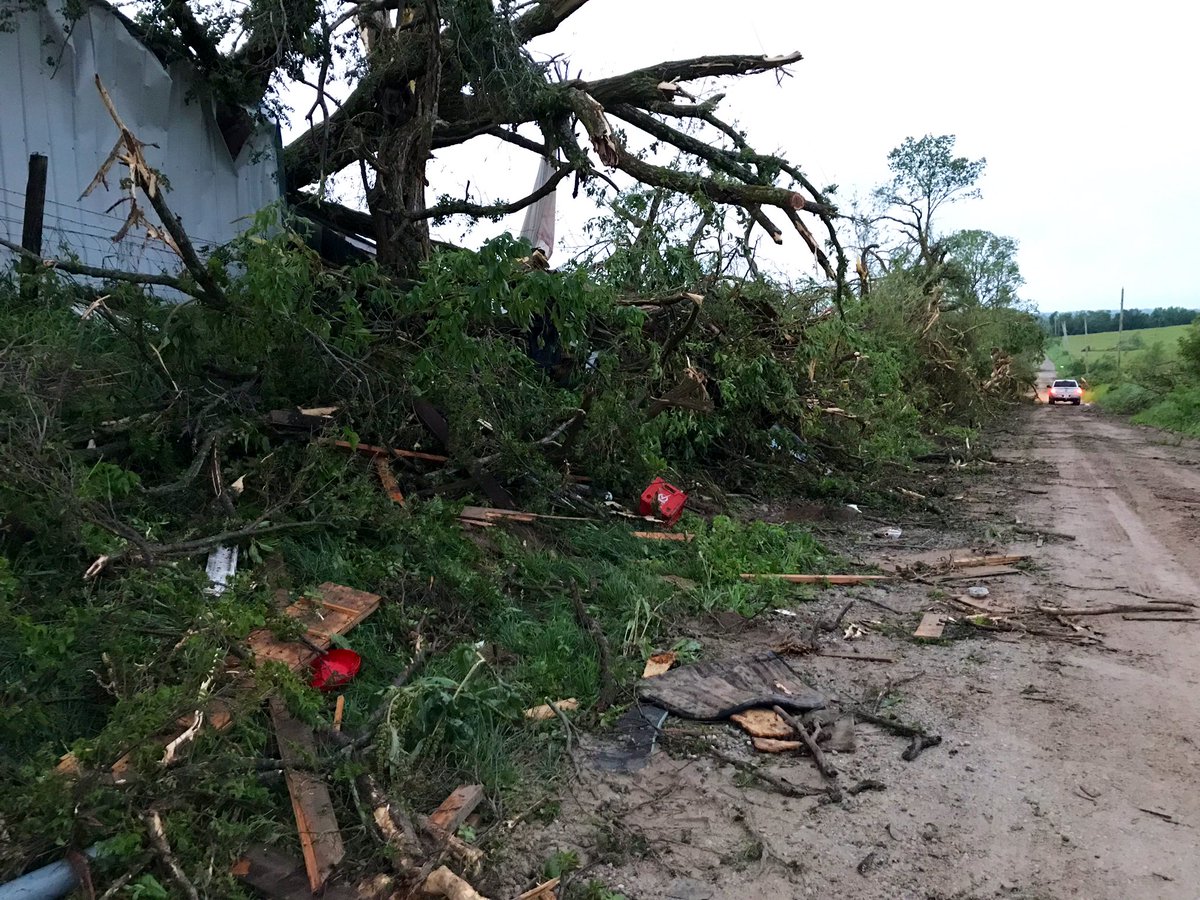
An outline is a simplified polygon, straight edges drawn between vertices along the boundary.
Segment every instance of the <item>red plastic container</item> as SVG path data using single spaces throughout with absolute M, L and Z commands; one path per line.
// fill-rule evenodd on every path
M 664 520 L 669 527 L 675 525 L 681 517 L 688 495 L 683 491 L 657 477 L 646 489 L 641 496 L 640 515 L 647 516 L 654 515 Z
M 310 665 L 312 676 L 309 685 L 321 691 L 333 690 L 350 682 L 358 673 L 361 667 L 361 657 L 353 651 L 339 648 L 328 651 L 314 659 Z

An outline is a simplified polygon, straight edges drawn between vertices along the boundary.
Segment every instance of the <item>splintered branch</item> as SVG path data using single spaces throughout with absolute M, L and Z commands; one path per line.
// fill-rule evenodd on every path
M 708 56 L 660 63 L 641 69 L 579 85 L 602 103 L 647 101 L 652 102 L 662 100 L 664 95 L 658 86 L 664 82 L 690 81 L 703 78 L 747 75 L 782 69 L 803 59 L 799 51 L 781 56 L 772 57 L 740 54 Z
M 16 244 L 0 238 L 0 245 L 21 257 L 42 267 L 63 272 L 68 274 L 113 281 L 122 281 L 127 283 L 170 287 L 184 293 L 191 293 L 195 288 L 178 278 L 166 275 L 158 275 L 130 272 L 86 265 L 64 260 L 41 257 Z

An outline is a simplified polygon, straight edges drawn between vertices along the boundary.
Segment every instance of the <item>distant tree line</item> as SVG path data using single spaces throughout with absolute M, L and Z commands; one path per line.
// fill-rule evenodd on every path
M 1112 310 L 1091 310 L 1093 311 L 1054 312 L 1043 318 L 1050 334 L 1061 335 L 1065 324 L 1068 335 L 1117 331 L 1119 326 L 1119 312 Z M 1199 310 L 1172 306 L 1148 310 L 1126 309 L 1124 316 L 1124 330 L 1132 330 L 1191 324 L 1200 314 Z

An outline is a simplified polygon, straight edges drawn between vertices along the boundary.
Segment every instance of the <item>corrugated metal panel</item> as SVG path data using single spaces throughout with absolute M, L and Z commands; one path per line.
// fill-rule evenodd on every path
M 95 5 L 70 29 L 47 7 L 19 13 L 14 33 L 0 33 L 0 225 L 0 235 L 19 243 L 29 155 L 38 152 L 49 156 L 44 254 L 74 253 L 86 264 L 149 272 L 178 271 L 179 262 L 170 251 L 133 235 L 117 245 L 111 239 L 123 222 L 127 206 L 109 207 L 121 200 L 119 174 L 87 198 L 79 198 L 116 142 L 117 132 L 97 93 L 93 79 L 98 72 L 126 124 L 147 146 L 144 152 L 149 164 L 162 172 L 172 185 L 167 200 L 198 247 L 222 245 L 246 227 L 248 217 L 279 199 L 277 131 L 264 124 L 233 161 L 219 132 L 210 104 L 193 99 L 194 76 L 184 64 L 167 69 L 106 6 Z

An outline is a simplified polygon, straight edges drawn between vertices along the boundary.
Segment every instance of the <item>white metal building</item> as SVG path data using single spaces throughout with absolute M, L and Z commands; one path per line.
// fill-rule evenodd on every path
M 212 104 L 193 97 L 197 77 L 184 62 L 166 67 L 140 38 L 137 26 L 101 0 L 87 0 L 85 15 L 73 22 L 65 21 L 55 2 L 23 10 L 12 6 L 14 0 L 0 0 L 18 12 L 0 26 L 0 235 L 14 243 L 20 243 L 29 156 L 37 152 L 49 157 L 42 256 L 75 255 L 85 264 L 142 272 L 177 272 L 181 267 L 173 253 L 161 244 L 144 242 L 142 234 L 132 233 L 118 244 L 111 240 L 124 222 L 127 206 L 112 206 L 123 197 L 119 183 L 124 167 L 114 167 L 107 190 L 101 186 L 85 199 L 80 197 L 114 146 L 118 133 L 98 94 L 94 77 L 99 74 L 124 122 L 146 146 L 146 161 L 169 179 L 168 202 L 199 250 L 225 243 L 247 226 L 249 216 L 280 198 L 280 147 L 278 129 L 272 125 L 261 125 L 233 157 L 217 126 Z M 141 204 L 148 217 L 154 217 L 148 203 Z M 0 262 L 12 256 L 0 247 Z

